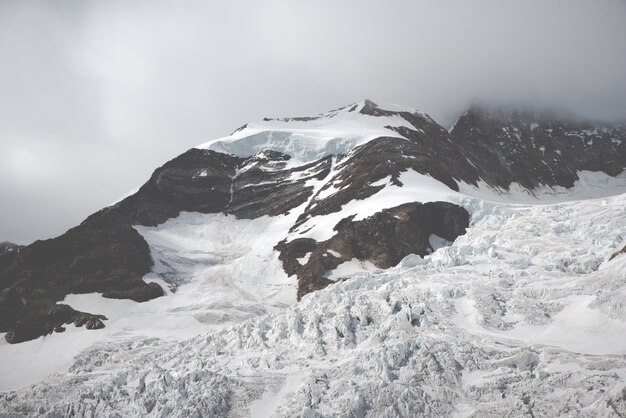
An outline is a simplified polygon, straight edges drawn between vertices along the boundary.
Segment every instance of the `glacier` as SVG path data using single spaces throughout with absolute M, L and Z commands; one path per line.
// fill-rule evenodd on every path
M 626 245 L 626 176 L 581 170 L 573 187 L 541 186 L 531 190 L 513 182 L 507 190 L 481 183 L 469 184 L 458 180 L 458 192 L 430 176 L 409 169 L 398 174 L 399 184 L 390 176 L 369 184 L 382 189 L 368 197 L 349 201 L 337 211 L 297 221 L 306 209 L 342 190 L 337 153 L 349 157 L 355 148 L 381 136 L 403 139 L 400 129 L 420 129 L 398 115 L 373 116 L 359 113 L 368 101 L 310 118 L 266 120 L 244 126 L 229 136 L 197 146 L 242 157 L 260 155 L 269 149 L 291 155 L 285 166 L 300 166 L 333 155 L 328 175 L 305 182 L 313 191 L 304 203 L 282 215 L 246 219 L 223 213 L 184 212 L 156 226 L 133 226 L 148 243 L 155 266 L 143 281 L 159 283 L 167 295 L 146 302 L 106 299 L 99 293 L 67 295 L 62 302 L 79 311 L 103 313 L 108 318 L 105 329 L 86 332 L 73 328 L 12 346 L 0 337 L 0 416 L 73 416 L 96 417 L 142 416 L 373 417 L 422 416 L 469 417 L 540 416 L 626 417 L 626 254 L 611 258 Z M 296 300 L 297 280 L 285 273 L 273 245 L 282 239 L 310 238 L 321 241 L 332 237 L 335 224 L 346 217 L 361 220 L 383 209 L 414 201 L 447 201 L 464 207 L 471 215 L 468 231 L 452 242 L 431 235 L 434 252 L 422 258 L 411 254 L 390 270 L 377 268 L 370 262 L 353 259 L 327 273 L 333 284 Z M 418 112 L 385 105 L 385 109 L 428 118 Z M 310 252 L 297 261 L 307 263 Z
M 464 204 L 473 213 L 467 234 L 423 259 L 410 255 L 393 269 L 355 272 L 352 277 L 304 297 L 301 302 L 181 341 L 150 337 L 104 342 L 79 354 L 69 369 L 27 388 L 0 396 L 0 410 L 22 415 L 129 416 L 400 416 L 571 416 L 619 416 L 626 412 L 625 391 L 626 365 L 626 257 L 608 258 L 626 242 L 626 194 L 612 197 L 539 205 L 495 203 L 466 196 Z

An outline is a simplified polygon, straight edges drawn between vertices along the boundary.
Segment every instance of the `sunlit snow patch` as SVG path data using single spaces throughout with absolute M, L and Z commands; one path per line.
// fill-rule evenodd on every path
M 327 273 L 325 277 L 332 281 L 336 281 L 340 279 L 346 279 L 360 273 L 376 271 L 381 270 L 372 263 L 368 261 L 362 261 L 354 258 L 350 260 L 345 262 L 344 262 L 331 271 Z
M 285 120 L 266 120 L 249 124 L 227 137 L 214 140 L 201 144 L 197 148 L 206 149 L 233 154 L 242 157 L 255 155 L 264 149 L 268 149 L 285 153 L 291 156 L 294 161 L 303 162 L 314 161 L 328 155 L 335 155 L 348 152 L 358 146 L 380 137 L 403 137 L 389 127 L 411 127 L 410 123 L 400 116 L 374 116 L 358 113 L 365 103 L 360 102 L 354 112 L 345 109 L 312 119 L 306 120 L 289 119 Z M 391 108 L 391 105 L 385 105 L 386 108 Z

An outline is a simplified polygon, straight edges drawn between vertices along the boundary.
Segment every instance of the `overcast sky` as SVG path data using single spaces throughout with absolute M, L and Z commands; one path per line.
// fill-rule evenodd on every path
M 146 180 L 154 168 L 193 146 L 228 133 L 248 121 L 264 118 L 314 114 L 366 98 L 420 109 L 447 125 L 473 100 L 532 103 L 542 106 L 559 106 L 584 116 L 611 118 L 626 118 L 626 0 L 539 0 L 329 1 L 42 1 L 0 0 L 0 239 L 23 243 L 58 235 Z

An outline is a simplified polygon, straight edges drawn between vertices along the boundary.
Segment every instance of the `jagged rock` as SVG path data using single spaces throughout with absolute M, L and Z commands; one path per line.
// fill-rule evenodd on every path
M 61 315 L 57 303 L 70 293 L 104 292 L 119 289 L 143 289 L 156 295 L 153 287 L 142 281 L 142 276 L 151 270 L 152 262 L 148 246 L 141 236 L 133 229 L 127 218 L 115 212 L 100 212 L 58 238 L 36 242 L 24 248 L 0 274 L 0 282 L 5 289 L 9 289 L 8 297 L 0 300 L 0 312 L 11 311 L 16 307 L 15 313 L 0 317 L 0 332 L 11 332 L 12 337 L 7 334 L 7 340 L 21 341 L 25 338 L 30 339 L 52 332 L 54 328 L 68 321 L 68 314 Z M 35 322 L 32 326 L 27 324 L 26 317 Z M 27 328 L 22 332 L 21 327 Z
M 85 327 L 87 329 L 91 330 L 104 328 L 105 326 L 103 322 L 98 318 L 91 318 L 86 322 Z
M 414 130 L 406 128 L 396 130 L 405 138 L 389 137 L 381 137 L 370 141 L 356 148 L 337 163 L 336 175 L 317 193 L 322 196 L 331 186 L 338 191 L 322 199 L 314 198 L 298 220 L 296 226 L 315 216 L 323 215 L 339 211 L 343 205 L 353 200 L 361 200 L 373 195 L 383 189 L 385 185 L 372 185 L 380 180 L 388 178 L 393 185 L 401 186 L 400 174 L 409 170 L 428 175 L 440 181 L 453 190 L 458 190 L 457 181 L 463 181 L 469 184 L 475 184 L 479 179 L 479 173 L 464 157 L 463 150 L 449 140 L 447 131 L 440 126 L 426 115 L 403 112 L 391 112 L 366 105 L 362 112 L 376 116 L 387 116 L 400 115 L 409 121 Z
M 314 162 L 287 169 L 285 164 L 291 157 L 283 153 L 266 150 L 247 160 L 239 169 L 233 181 L 232 198 L 225 209 L 225 212 L 241 218 L 253 219 L 263 215 L 276 216 L 286 214 L 290 210 L 306 202 L 313 192 L 313 188 L 306 185 L 307 181 L 314 179 L 319 180 L 323 179 L 329 174 L 331 165 L 331 157 L 326 157 Z
M 146 286 L 140 286 L 125 290 L 116 290 L 116 289 L 103 292 L 102 296 L 107 298 L 118 299 L 129 299 L 138 302 L 144 302 L 164 295 L 163 289 L 156 283 L 152 282 L 147 284 Z
M 311 239 L 297 239 L 290 242 L 281 242 L 277 246 L 285 271 L 289 274 L 296 274 L 298 278 L 298 299 L 308 293 L 325 287 L 332 282 L 324 276 L 342 263 L 354 259 L 371 262 L 379 268 L 388 268 L 394 266 L 407 255 L 414 254 L 424 256 L 434 251 L 429 241 L 432 234 L 436 235 L 448 241 L 453 241 L 465 232 L 469 224 L 469 214 L 464 208 L 447 202 L 429 202 L 425 204 L 414 202 L 383 210 L 361 221 L 353 221 L 353 217 L 344 219 L 333 228 L 337 233 L 331 239 L 318 243 Z M 311 251 L 311 256 L 302 267 L 297 260 Z
M 171 160 L 156 170 L 148 181 L 136 193 L 113 206 L 104 210 L 119 213 L 125 215 L 131 224 L 154 226 L 164 222 L 168 219 L 176 216 L 182 211 L 192 211 L 204 213 L 215 213 L 224 211 L 231 198 L 231 188 L 237 168 L 243 163 L 245 159 L 208 150 L 202 150 L 194 148 Z
M 2 242 L 0 242 L 0 256 L 1 256 L 8 253 L 19 253 L 24 247 L 24 246 L 16 244 L 6 241 Z
M 8 242 L 0 242 L 0 271 L 11 263 L 14 258 L 24 247 L 24 246 L 19 245 Z
M 88 329 L 97 329 L 104 328 L 102 321 L 108 319 L 102 315 L 95 315 L 83 313 L 79 313 L 73 317 L 73 322 L 75 326 L 80 327 L 84 326 Z
M 615 176 L 622 172 L 626 166 L 626 128 L 605 123 L 586 121 L 577 121 L 543 113 L 539 114 L 529 111 L 507 110 L 494 111 L 473 105 L 456 123 L 450 134 L 451 140 L 462 149 L 466 158 L 478 171 L 480 178 L 492 186 L 508 189 L 513 181 L 530 190 L 541 185 L 571 187 L 578 178 L 577 172 L 584 170 L 600 172 Z
M 106 319 L 106 317 L 77 311 L 66 305 L 60 304 L 40 303 L 39 307 L 34 306 L 30 308 L 15 321 L 5 337 L 7 342 L 14 344 L 34 339 L 40 336 L 49 334 L 53 332 L 62 332 L 66 329 L 61 324 L 66 324 L 73 323 L 77 326 L 81 326 L 92 322 L 93 326 L 97 326 L 97 322 L 100 322 L 99 328 L 103 328 L 104 324 L 100 321 Z
M 611 255 L 611 258 L 610 256 L 609 261 L 612 260 L 622 254 L 626 254 L 626 246 L 625 246 L 620 250 Z

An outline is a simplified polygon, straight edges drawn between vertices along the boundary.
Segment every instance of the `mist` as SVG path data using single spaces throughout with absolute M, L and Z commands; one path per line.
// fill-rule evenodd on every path
M 367 98 L 423 110 L 446 127 L 472 102 L 548 107 L 590 118 L 625 120 L 626 112 L 626 3 L 622 0 L 508 1 L 504 0 L 444 1 L 327 1 L 305 2 L 279 1 L 252 2 L 170 1 L 82 1 L 28 2 L 0 1 L 0 239 L 21 243 L 54 237 L 147 180 L 153 169 L 195 145 L 228 134 L 246 122 L 269 117 L 282 117 L 315 114 Z

